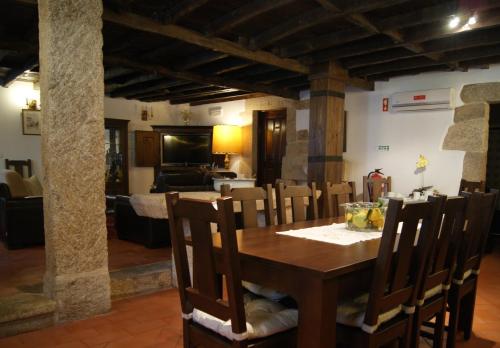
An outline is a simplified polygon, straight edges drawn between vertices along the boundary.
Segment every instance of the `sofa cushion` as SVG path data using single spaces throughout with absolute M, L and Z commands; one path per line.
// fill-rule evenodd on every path
M 41 184 L 37 177 L 33 175 L 29 178 L 24 178 L 23 180 L 26 188 L 31 196 L 42 196 L 43 194 L 43 189 Z
M 258 284 L 253 283 L 246 281 L 242 281 L 242 286 L 246 289 L 254 294 L 261 296 L 273 301 L 279 301 L 288 296 L 289 295 L 276 291 L 276 290 L 264 287 Z
M 245 294 L 244 300 L 245 304 L 246 325 L 247 329 L 246 335 L 237 335 L 232 332 L 231 320 L 224 321 L 202 311 L 195 309 L 193 312 L 193 321 L 231 340 L 252 339 L 265 337 L 297 327 L 298 317 L 298 311 L 295 309 L 289 309 L 280 304 L 266 299 L 256 298 L 249 294 Z
M 337 307 L 337 322 L 345 325 L 357 327 L 368 333 L 372 333 L 377 330 L 380 325 L 397 316 L 402 310 L 402 306 L 400 305 L 390 310 L 379 315 L 377 323 L 374 327 L 369 327 L 364 324 L 365 314 L 367 307 L 369 296 L 368 292 L 364 294 L 342 302 Z
M 9 187 L 10 193 L 13 198 L 20 198 L 25 197 L 30 195 L 30 194 L 20 174 L 13 170 L 3 170 L 0 174 L 0 182 L 6 183 Z

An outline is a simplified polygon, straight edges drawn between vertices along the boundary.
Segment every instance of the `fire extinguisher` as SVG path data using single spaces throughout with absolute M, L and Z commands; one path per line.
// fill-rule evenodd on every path
M 376 180 L 385 179 L 385 177 L 384 173 L 381 172 L 382 168 L 376 168 L 376 169 L 368 174 L 368 179 L 372 179 Z M 369 197 L 372 197 L 373 193 L 372 188 L 373 190 L 372 185 L 368 184 L 368 187 Z M 386 184 L 382 183 L 381 188 L 383 189 L 385 185 Z

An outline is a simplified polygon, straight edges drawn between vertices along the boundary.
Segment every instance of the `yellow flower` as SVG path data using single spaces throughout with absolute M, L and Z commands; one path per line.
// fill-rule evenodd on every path
M 418 162 L 417 160 L 416 165 L 417 169 L 421 169 L 426 168 L 427 164 L 428 166 L 428 161 L 423 155 L 419 155 Z

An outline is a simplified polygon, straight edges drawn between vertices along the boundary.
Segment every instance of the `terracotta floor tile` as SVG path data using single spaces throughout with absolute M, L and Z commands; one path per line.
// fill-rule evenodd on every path
M 130 347 L 139 348 L 182 348 L 182 323 L 178 292 L 174 289 L 153 294 L 115 301 L 111 312 L 91 319 L 69 323 L 46 329 L 7 338 L 0 339 L 0 348 L 43 348 L 47 347 L 66 348 L 111 348 L 115 347 L 124 348 Z M 464 348 L 487 348 L 500 347 L 500 290 L 495 278 L 500 276 L 500 253 L 485 256 L 481 274 L 476 303 L 473 332 L 473 337 L 465 343 L 461 335 L 457 343 L 457 347 Z M 428 344 L 422 343 L 420 348 L 427 348 Z
M 0 284 L 0 296 L 6 296 L 14 294 L 27 288 L 31 289 L 38 285 L 38 291 L 42 291 L 41 285 L 43 281 L 43 277 L 45 270 L 45 251 L 43 246 L 32 247 L 15 250 L 7 250 L 2 242 L 0 242 Z M 134 266 L 166 261 L 171 259 L 171 248 L 167 247 L 155 249 L 149 249 L 140 244 L 125 241 L 114 238 L 108 239 L 109 261 L 109 270 L 116 270 Z

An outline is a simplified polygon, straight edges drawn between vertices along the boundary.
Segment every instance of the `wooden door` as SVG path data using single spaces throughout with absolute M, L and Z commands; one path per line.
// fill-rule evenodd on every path
M 137 167 L 154 167 L 160 165 L 160 133 L 153 131 L 135 131 L 135 162 Z
M 276 179 L 281 178 L 281 174 L 282 159 L 285 154 L 286 146 L 286 109 L 280 109 L 282 110 L 260 111 L 258 116 L 258 147 L 257 182 L 259 186 L 266 184 L 275 184 Z

